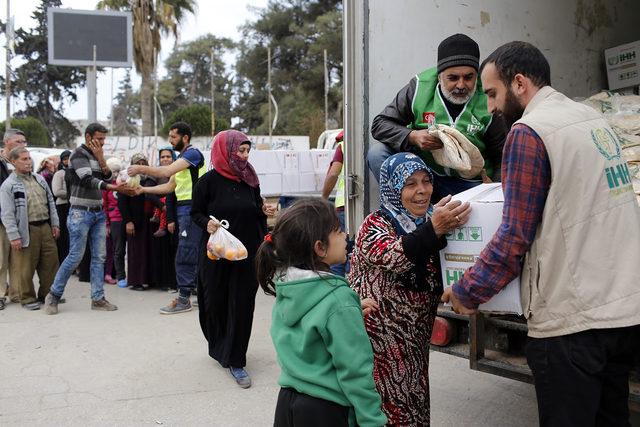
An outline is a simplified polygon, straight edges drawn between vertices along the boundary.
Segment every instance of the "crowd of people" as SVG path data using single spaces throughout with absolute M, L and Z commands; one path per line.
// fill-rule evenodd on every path
M 175 275 L 173 263 L 177 246 L 175 205 L 171 197 L 140 196 L 128 189 L 129 195 L 124 191 L 115 191 L 119 174 L 123 169 L 122 160 L 112 157 L 105 162 L 106 168 L 99 170 L 105 180 L 89 191 L 81 192 L 80 179 L 94 185 L 90 171 L 82 168 L 93 167 L 92 160 L 96 160 L 99 167 L 103 157 L 97 157 L 88 150 L 96 150 L 108 131 L 99 124 L 92 124 L 86 130 L 87 144 L 73 152 L 66 150 L 61 153 L 57 163 L 51 157 L 43 160 L 40 168 L 34 172 L 24 133 L 18 129 L 9 129 L 5 134 L 0 168 L 7 173 L 2 180 L 5 185 L 3 195 L 3 239 L 7 239 L 11 249 L 3 252 L 3 272 L 8 271 L 8 290 L 2 289 L 11 302 L 19 303 L 28 310 L 39 310 L 52 286 L 60 295 L 70 274 L 76 273 L 81 281 L 92 281 L 92 309 L 116 309 L 103 298 L 103 283 L 139 291 L 154 287 L 165 290 L 175 289 Z M 160 165 L 170 165 L 176 157 L 172 146 L 159 150 Z M 148 164 L 144 154 L 134 154 L 130 164 Z M 34 288 L 33 273 L 38 272 L 39 286 L 37 293 Z M 154 179 L 143 177 L 141 185 L 155 185 Z M 4 296 L 0 301 L 0 308 L 4 308 L 7 300 Z
M 607 178 L 606 169 L 625 164 L 606 148 L 619 146 L 613 136 L 603 149 L 603 135 L 614 135 L 600 114 L 567 98 L 550 86 L 550 66 L 541 52 L 529 43 L 513 42 L 500 47 L 481 64 L 478 43 L 458 33 L 439 44 L 437 66 L 418 74 L 372 122 L 372 132 L 378 141 L 368 153 L 369 164 L 380 186 L 380 207 L 366 217 L 350 243 L 344 231 L 345 186 L 341 178 L 344 142 L 342 134 L 323 189 L 323 198 L 302 199 L 278 213 L 272 232 L 267 229 L 267 218 L 277 211 L 261 197 L 259 178 L 248 160 L 252 142 L 241 132 L 229 129 L 215 135 L 209 162 L 191 143 L 191 130 L 185 122 L 174 123 L 169 132 L 170 147 L 159 151 L 160 164 L 152 167 L 143 154 L 133 155 L 126 176 L 139 178 L 139 185 L 117 177 L 126 167 L 114 159 L 106 160 L 102 148 L 108 130 L 96 123 L 86 127 L 84 145 L 61 155 L 59 170 L 54 175 L 47 162 L 34 174 L 22 131 L 7 129 L 0 166 L 1 274 L 9 276 L 8 296 L 32 311 L 44 303 L 46 314 L 57 314 L 68 279 L 84 263 L 91 286 L 91 310 L 117 310 L 104 296 L 104 282 L 143 291 L 147 286 L 176 287 L 178 294 L 160 313 L 173 314 L 192 311 L 191 293 L 197 293 L 200 323 L 210 354 L 243 389 L 252 385 L 245 367 L 258 287 L 275 297 L 270 332 L 281 370 L 274 426 L 430 425 L 429 344 L 438 304 L 447 301 L 457 313 L 470 314 L 521 274 L 523 305 L 530 335 L 525 354 L 534 376 L 541 426 L 628 425 L 628 377 L 640 349 L 640 275 L 634 255 L 640 254 L 640 211 L 632 191 Z M 502 226 L 472 266 L 454 286 L 443 289 L 438 252 L 447 245 L 446 234 L 468 222 L 471 205 L 453 200 L 451 195 L 485 182 L 501 180 L 504 191 Z M 437 163 L 432 152 L 446 144 L 431 132 L 435 123 L 458 129 L 482 156 L 482 170 L 470 178 Z M 220 231 L 223 226 L 247 248 L 241 261 L 208 256 L 208 237 Z M 325 200 L 337 184 L 336 205 Z M 36 271 L 41 283 L 36 293 L 32 279 Z

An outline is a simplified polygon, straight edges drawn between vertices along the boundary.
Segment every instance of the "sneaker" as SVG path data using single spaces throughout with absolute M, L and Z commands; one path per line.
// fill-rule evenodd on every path
M 191 311 L 192 307 L 191 303 L 188 299 L 184 300 L 180 298 L 176 298 L 170 303 L 167 306 L 160 309 L 160 314 L 174 314 Z
M 93 310 L 106 311 L 113 311 L 117 310 L 117 306 L 109 302 L 103 297 L 102 299 L 95 301 L 97 300 L 92 300 L 91 305 L 91 309 Z
M 37 301 L 42 305 L 46 304 L 45 303 L 45 299 L 43 298 L 38 298 Z M 58 300 L 58 304 L 62 304 L 66 303 L 66 299 L 65 298 L 61 298 Z
M 125 288 L 129 285 L 127 285 L 127 281 L 126 279 L 122 279 L 118 281 L 118 287 L 121 288 Z
M 159 238 L 164 237 L 167 233 L 167 231 L 166 230 L 161 228 L 162 229 L 158 229 L 157 231 L 153 233 L 153 235 L 155 238 Z
M 145 291 L 145 287 L 144 289 L 143 285 L 135 285 L 131 287 L 130 290 L 139 291 Z
M 58 314 L 58 305 L 60 298 L 59 298 L 54 295 L 50 293 L 45 297 L 45 303 L 44 301 L 45 309 L 45 313 L 48 315 L 53 315 Z
M 0 299 L 0 310 L 3 310 L 5 308 L 6 302 L 5 298 L 3 297 L 1 298 Z
M 106 282 L 104 283 L 110 284 L 112 285 L 117 283 L 117 280 L 113 279 L 111 275 L 105 275 L 104 281 Z
M 24 308 L 31 311 L 39 310 L 41 306 L 40 307 L 40 303 L 36 301 L 31 303 L 23 304 L 23 308 Z
M 251 385 L 251 379 L 249 375 L 244 368 L 239 368 L 229 367 L 229 371 L 235 380 L 238 385 L 242 388 L 249 388 Z

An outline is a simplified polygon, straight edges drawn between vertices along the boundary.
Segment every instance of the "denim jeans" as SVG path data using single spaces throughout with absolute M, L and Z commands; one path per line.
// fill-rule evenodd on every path
M 482 183 L 480 180 L 469 180 L 456 177 L 444 176 L 433 173 L 433 192 L 431 198 L 431 203 L 436 203 L 442 198 L 450 194 L 454 195 L 474 187 Z M 370 145 L 367 155 L 367 161 L 370 169 L 378 182 L 380 178 L 380 170 L 383 163 L 387 158 L 398 153 L 385 144 L 379 142 L 375 142 Z
M 202 229 L 192 222 L 190 214 L 191 210 L 191 205 L 177 206 L 177 213 L 179 237 L 175 263 L 176 271 L 176 283 L 181 297 L 188 297 L 196 286 L 198 252 L 202 235 Z
M 69 253 L 59 268 L 50 290 L 52 294 L 58 297 L 62 296 L 69 279 L 82 260 L 88 241 L 91 251 L 90 279 L 91 285 L 91 298 L 95 301 L 104 298 L 104 265 L 106 258 L 106 214 L 102 211 L 94 212 L 72 208 L 68 211 L 67 226 L 69 233 Z

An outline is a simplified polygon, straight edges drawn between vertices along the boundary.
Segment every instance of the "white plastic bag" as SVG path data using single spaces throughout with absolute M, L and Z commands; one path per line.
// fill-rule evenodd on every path
M 215 233 L 211 234 L 208 240 L 207 247 L 207 257 L 212 260 L 223 259 L 234 261 L 246 259 L 248 254 L 247 250 L 243 244 L 234 236 L 228 231 L 229 224 L 227 220 L 218 221 L 215 217 L 211 216 L 210 217 L 213 221 L 218 222 L 220 226 Z
M 118 175 L 116 180 L 116 184 L 126 183 L 128 185 L 133 188 L 135 188 L 140 186 L 140 175 L 130 176 L 128 175 L 127 170 L 128 169 L 123 169 Z

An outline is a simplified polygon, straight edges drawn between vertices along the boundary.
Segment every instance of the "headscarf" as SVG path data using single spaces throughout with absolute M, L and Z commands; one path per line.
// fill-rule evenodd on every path
M 159 149 L 158 150 L 158 165 L 160 165 L 160 156 L 163 151 L 168 151 L 171 153 L 172 159 L 175 162 L 177 158 L 176 154 L 172 146 L 167 146 Z
M 66 159 L 70 158 L 71 152 L 70 150 L 64 150 L 60 155 L 60 160 L 58 166 L 58 170 L 66 169 L 65 168 L 63 161 L 66 157 Z
M 244 143 L 250 144 L 249 138 L 242 132 L 235 130 L 225 130 L 216 135 L 213 142 L 213 147 L 211 151 L 211 164 L 218 173 L 227 178 L 239 182 L 245 182 L 250 186 L 256 188 L 259 184 L 257 175 L 252 165 L 246 160 L 241 159 L 237 154 L 239 147 Z
M 121 171 L 122 167 L 122 164 L 119 158 L 112 157 L 106 160 L 106 162 L 108 167 L 112 172 L 112 173 L 117 174 Z
M 146 156 L 142 153 L 139 152 L 132 155 L 131 160 L 131 165 L 135 165 L 140 161 L 144 161 L 147 166 L 148 164 L 148 160 Z
M 401 197 L 402 190 L 408 178 L 416 172 L 422 170 L 426 172 L 433 182 L 433 176 L 431 171 L 426 165 L 423 160 L 414 154 L 403 152 L 391 156 L 385 160 L 381 167 L 380 174 L 380 196 L 381 210 L 388 215 L 393 224 L 395 229 L 398 234 L 403 235 L 413 231 L 429 217 L 431 208 L 424 217 L 416 217 L 409 212 L 402 204 Z

